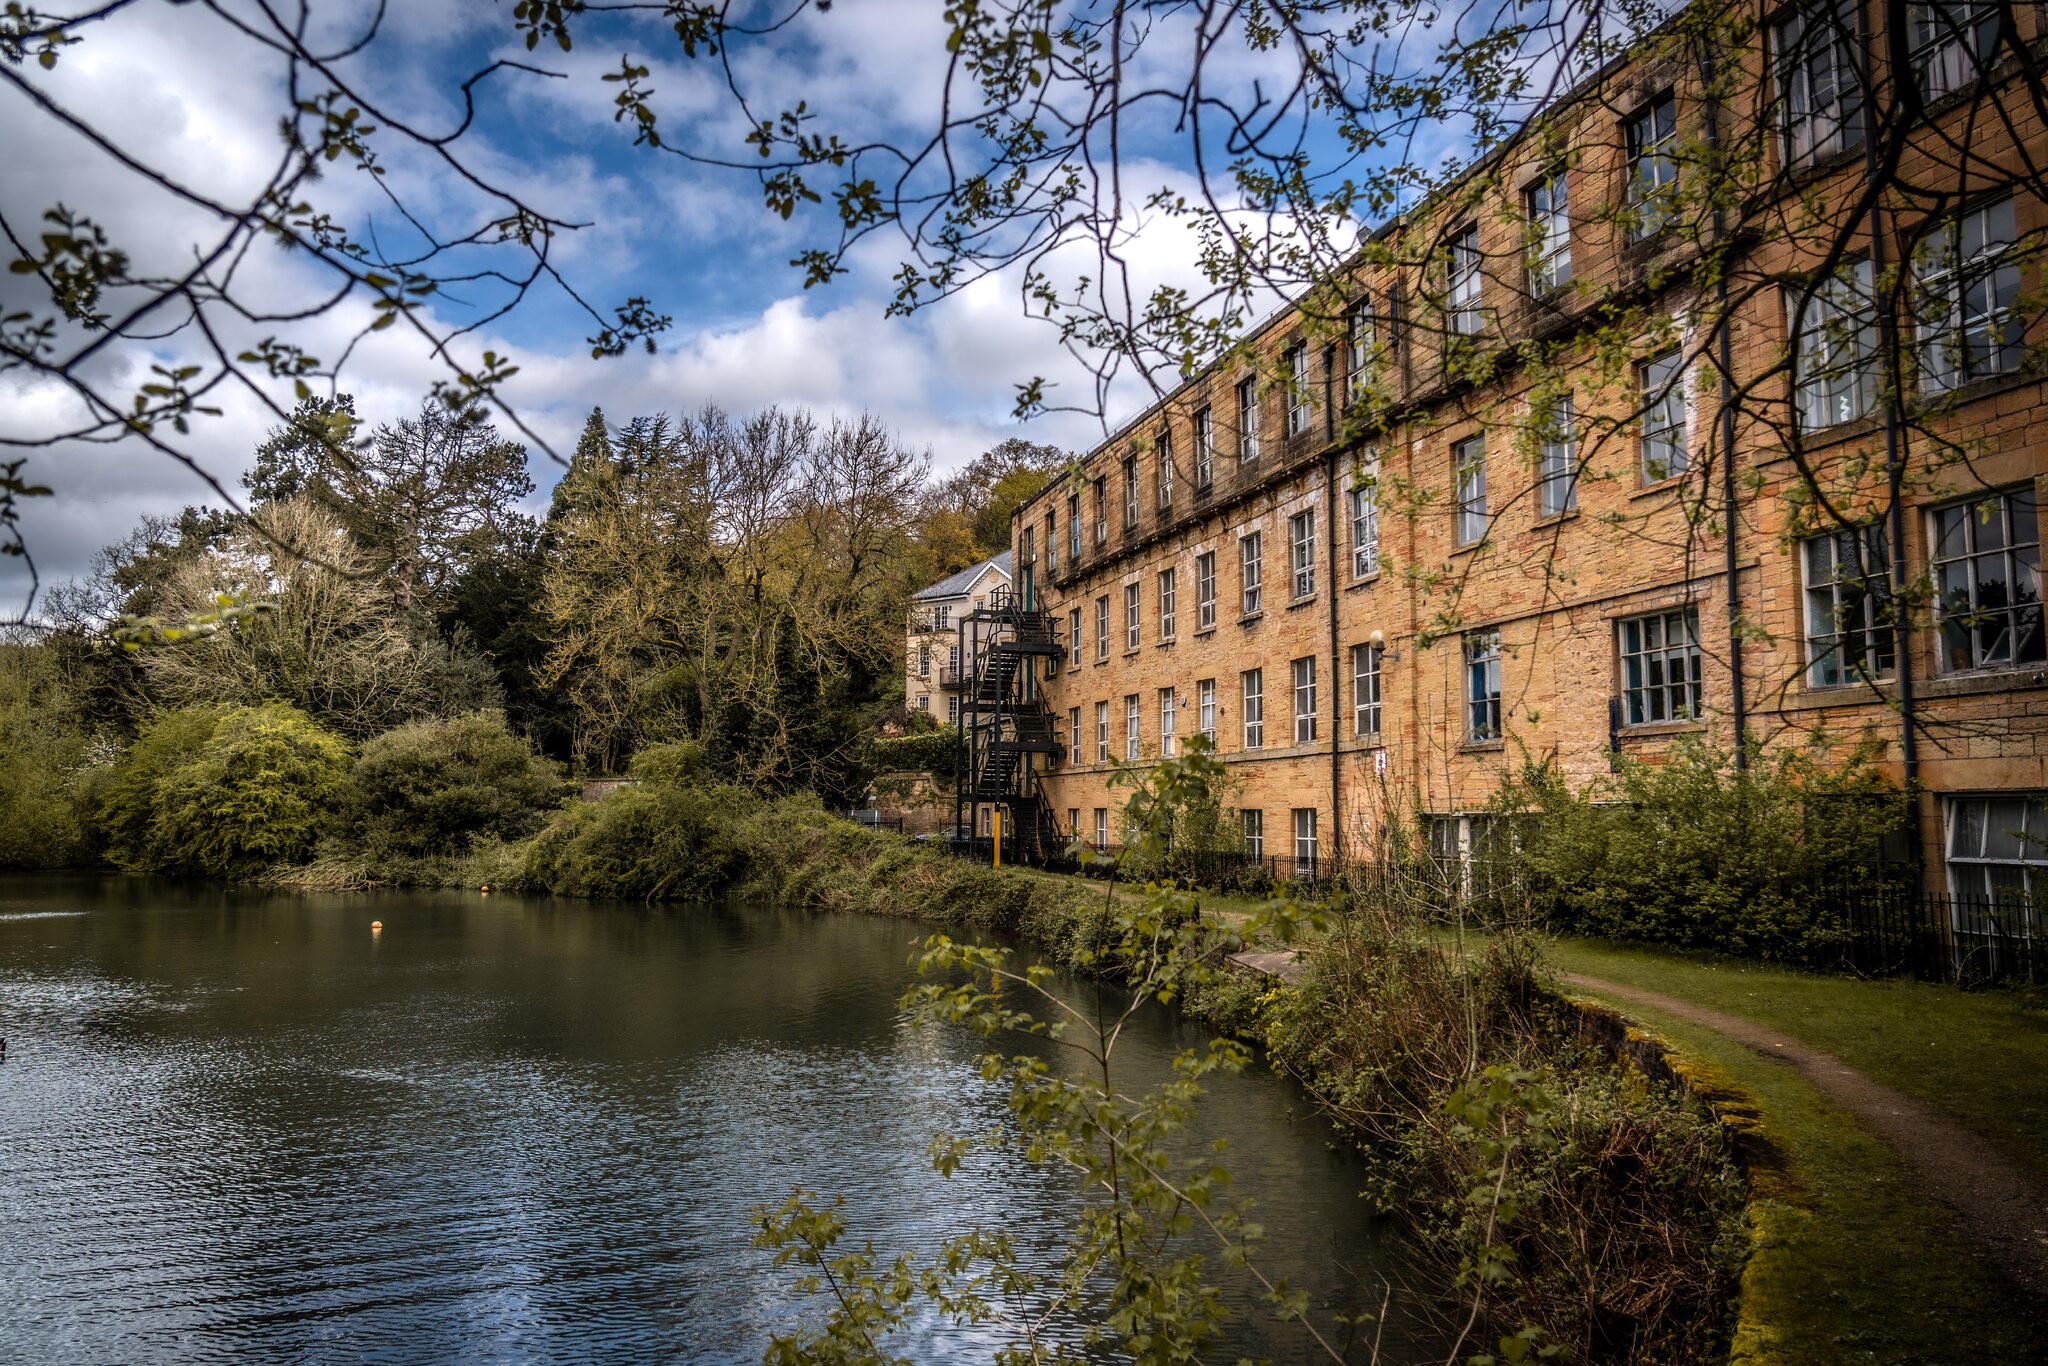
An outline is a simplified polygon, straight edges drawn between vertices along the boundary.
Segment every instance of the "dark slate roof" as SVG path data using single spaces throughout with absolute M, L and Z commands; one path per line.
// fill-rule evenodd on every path
M 1011 574 L 1012 552 L 1007 549 L 992 557 L 977 563 L 916 593 L 913 600 L 931 600 L 965 595 L 988 567 L 993 566 L 1008 580 Z

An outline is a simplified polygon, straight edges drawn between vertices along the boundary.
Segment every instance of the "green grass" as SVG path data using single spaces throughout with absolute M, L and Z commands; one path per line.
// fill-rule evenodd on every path
M 1832 1105 L 1795 1072 L 1711 1031 L 1686 1025 L 1638 1006 L 1627 1012 L 1672 1045 L 1710 1085 L 1745 1093 L 1762 1113 L 1758 1131 L 1775 1147 L 1783 1165 L 1756 1173 L 1749 1212 L 1756 1238 L 1743 1281 L 1743 1328 L 1731 1359 L 1738 1366 L 1833 1366 L 1839 1363 L 1909 1366 L 1970 1362 L 2018 1363 L 2041 1360 L 2042 1348 L 2002 1282 L 1981 1261 L 1946 1208 L 1918 1194 L 1903 1162 L 1844 1111 Z
M 1572 939 L 1547 942 L 1546 954 L 1559 968 L 1665 994 L 1772 1027 L 1834 1054 L 1845 1062 L 1952 1115 L 1991 1141 L 2044 1182 L 2048 1182 L 2048 1013 L 2039 1002 L 2011 991 L 1964 992 L 1950 987 L 1906 981 L 1877 982 L 1807 973 L 1711 957 Z

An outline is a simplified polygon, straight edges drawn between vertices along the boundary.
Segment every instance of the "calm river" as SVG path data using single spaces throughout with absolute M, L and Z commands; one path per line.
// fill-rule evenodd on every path
M 984 1133 L 1004 1120 L 1003 1094 L 971 1070 L 980 1041 L 963 1032 L 908 1026 L 894 1010 L 916 925 L 755 909 L 665 908 L 453 894 L 303 897 L 118 880 L 0 880 L 0 1361 L 617 1360 L 758 1361 L 769 1331 L 823 1317 L 750 1242 L 749 1210 L 803 1187 L 843 1195 L 852 1236 L 887 1252 L 928 1247 L 975 1222 L 1009 1221 L 1043 1260 L 1079 1199 L 1063 1174 L 983 1153 L 950 1182 L 934 1176 L 924 1154 L 935 1132 Z M 1215 1083 L 1199 1137 L 1226 1137 L 1239 1184 L 1272 1235 L 1263 1262 L 1311 1290 L 1320 1305 L 1378 1299 L 1399 1253 L 1356 1196 L 1363 1176 L 1284 1082 L 1258 1072 Z M 1127 1043 L 1130 1082 L 1150 1084 L 1172 1051 L 1204 1040 L 1157 1011 Z M 986 1359 L 989 1343 L 930 1322 L 899 1348 L 918 1361 Z M 1248 1327 L 1239 1346 L 1286 1360 L 1303 1355 L 1292 1337 Z

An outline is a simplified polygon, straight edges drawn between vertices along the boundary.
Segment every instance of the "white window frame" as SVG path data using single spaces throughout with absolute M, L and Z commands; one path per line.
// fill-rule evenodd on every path
M 1577 510 L 1577 467 L 1573 405 L 1570 396 L 1560 398 L 1550 420 L 1540 435 L 1538 466 L 1538 513 L 1540 517 L 1558 517 Z
M 1106 477 L 1098 475 L 1092 482 L 1092 487 L 1094 510 L 1094 545 L 1099 548 L 1107 544 L 1108 537 L 1108 523 Z
M 1142 755 L 1141 694 L 1126 694 L 1125 701 L 1126 739 L 1124 758 L 1131 761 L 1138 760 Z
M 2048 794 L 2029 792 L 1995 792 L 1950 796 L 1945 803 L 1944 859 L 1950 897 L 1976 906 L 2017 904 L 2037 908 L 2048 901 L 2048 810 L 2042 805 Z M 2026 928 L 2035 934 L 2046 928 L 2037 921 Z
M 1544 174 L 1524 191 L 1524 201 L 1530 226 L 1529 288 L 1532 295 L 1540 297 L 1554 293 L 1570 283 L 1572 274 L 1568 171 L 1560 165 Z
M 1383 647 L 1368 643 L 1353 646 L 1351 651 L 1353 691 L 1354 737 L 1363 739 L 1378 737 L 1381 728 Z
M 1159 608 L 1159 634 L 1162 641 L 1173 640 L 1176 630 L 1176 574 L 1174 568 L 1169 567 L 1158 572 L 1157 585 Z
M 1095 846 L 1098 851 L 1107 850 L 1109 843 L 1108 809 L 1103 807 L 1094 808 Z
M 1078 565 L 1082 555 L 1082 521 L 1080 505 L 1080 495 L 1077 493 L 1068 495 L 1068 515 L 1069 521 L 1068 534 L 1070 563 Z
M 1262 669 L 1253 669 L 1241 672 L 1241 715 L 1244 750 L 1263 749 L 1263 684 Z
M 1640 473 L 1645 486 L 1685 474 L 1689 467 L 1689 442 L 1687 404 L 1687 370 L 1682 349 L 1673 349 L 1648 358 L 1638 366 L 1639 391 L 1643 397 L 1640 409 Z
M 1452 452 L 1455 487 L 1454 522 L 1454 541 L 1458 548 L 1476 544 L 1485 539 L 1490 525 L 1487 503 L 1487 479 L 1485 437 L 1481 433 L 1452 444 Z
M 929 644 L 921 644 L 918 648 L 917 676 L 922 679 L 929 678 L 931 669 L 931 649 Z
M 1909 60 L 1924 99 L 1932 101 L 1975 82 L 1995 64 L 2001 7 L 1997 3 L 1949 0 L 1945 3 L 1912 3 L 1907 6 L 1911 48 Z
M 1211 551 L 1196 556 L 1197 632 L 1211 630 L 1216 624 L 1215 553 Z
M 1107 763 L 1109 759 L 1109 704 L 1106 700 L 1096 702 L 1096 754 L 1098 763 Z
M 1141 587 L 1136 581 L 1123 585 L 1124 608 L 1126 619 L 1125 631 L 1126 651 L 1135 651 L 1141 647 Z
M 2017 371 L 2024 358 L 2024 321 L 2020 313 L 2020 271 L 2016 257 L 2017 233 L 2013 199 L 2008 196 L 1980 203 L 1966 212 L 1942 220 L 1920 238 L 1913 256 L 1915 330 L 1923 390 L 1937 393 L 1987 376 Z
M 1138 461 L 1135 455 L 1126 456 L 1123 462 L 1123 526 L 1126 531 L 1134 529 L 1138 524 L 1140 513 L 1140 485 Z
M 1081 609 L 1076 607 L 1069 610 L 1069 641 L 1068 662 L 1070 670 L 1078 670 L 1082 662 L 1083 626 Z
M 1782 150 L 1786 166 L 1801 167 L 1852 150 L 1862 145 L 1862 97 L 1855 59 L 1855 16 L 1838 0 L 1805 0 L 1776 24 L 1773 31 L 1774 73 L 1778 88 Z
M 1241 466 L 1255 463 L 1259 454 L 1259 431 L 1256 378 L 1247 377 L 1236 385 L 1238 425 L 1238 459 Z
M 1242 809 L 1240 815 L 1247 857 L 1256 862 L 1264 859 L 1263 844 L 1263 812 L 1259 809 Z
M 1083 762 L 1084 753 L 1082 725 L 1082 709 L 1078 704 L 1070 708 L 1069 723 L 1071 739 L 1070 754 L 1070 761 L 1077 764 Z
M 1287 430 L 1290 436 L 1301 435 L 1309 430 L 1312 422 L 1313 408 L 1309 390 L 1308 347 L 1298 342 L 1288 353 L 1289 387 L 1288 391 Z
M 1289 523 L 1292 567 L 1291 600 L 1298 602 L 1313 596 L 1316 591 L 1315 553 L 1316 546 L 1315 511 L 1311 508 L 1291 516 Z
M 1294 808 L 1291 813 L 1294 850 L 1294 872 L 1296 876 L 1315 876 L 1317 869 L 1317 811 L 1313 808 Z
M 1379 572 L 1380 562 L 1378 539 L 1377 478 L 1375 466 L 1368 466 L 1355 472 L 1352 487 L 1347 491 L 1352 543 L 1352 573 L 1355 580 L 1369 577 Z
M 1369 300 L 1361 299 L 1353 308 L 1347 318 L 1347 367 L 1346 387 L 1347 401 L 1355 403 L 1365 395 L 1376 353 L 1376 316 Z
M 1804 579 L 1804 630 L 1808 687 L 1838 687 L 1891 677 L 1895 666 L 1895 632 L 1891 617 L 1890 566 L 1885 530 L 1879 525 L 1826 533 L 1802 541 L 1800 558 Z
M 1793 340 L 1794 416 L 1800 431 L 1814 432 L 1860 418 L 1875 409 L 1877 398 L 1877 326 L 1870 260 L 1866 258 L 1845 264 L 1810 291 L 1788 290 L 1788 328 Z
M 1196 411 L 1193 420 L 1195 465 L 1194 470 L 1195 486 L 1198 491 L 1205 491 L 1210 488 L 1213 478 L 1215 444 L 1212 408 L 1206 405 Z
M 1931 509 L 1929 516 L 1929 569 L 1934 582 L 1937 664 L 1943 675 L 2037 667 L 2045 661 L 2040 553 L 2040 513 L 2034 485 L 2028 484 Z M 1997 594 L 1985 591 L 1992 583 L 1999 586 Z
M 1466 672 L 1466 736 L 1468 743 L 1480 744 L 1498 742 L 1503 734 L 1501 651 L 1501 633 L 1497 628 L 1466 633 L 1461 642 Z
M 1213 745 L 1217 732 L 1216 727 L 1217 715 L 1215 679 L 1197 680 L 1198 724 L 1200 731 Z
M 1482 303 L 1483 277 L 1478 224 L 1472 223 L 1450 235 L 1445 241 L 1446 287 L 1444 309 L 1445 328 L 1449 334 L 1467 336 L 1479 334 L 1483 326 Z
M 1291 676 L 1294 711 L 1293 728 L 1293 742 L 1298 745 L 1315 743 L 1317 737 L 1317 699 L 1316 658 L 1312 655 L 1291 660 Z
M 1689 606 L 1619 618 L 1616 627 L 1623 724 L 1630 727 L 1699 721 L 1703 705 L 1702 652 L 1699 639 L 1697 607 Z
M 1262 541 L 1260 532 L 1252 531 L 1239 539 L 1241 579 L 1241 615 L 1248 617 L 1262 611 L 1263 599 L 1262 566 Z
M 1158 508 L 1171 509 L 1173 495 L 1174 469 L 1171 433 L 1163 430 L 1157 437 L 1157 462 L 1156 493 Z
M 1158 690 L 1160 755 L 1166 759 L 1175 756 L 1177 735 L 1176 714 L 1177 695 L 1175 688 L 1169 686 Z
M 1675 96 L 1667 92 L 1648 103 L 1625 122 L 1625 143 L 1627 158 L 1627 202 L 1631 215 L 1630 240 L 1641 241 L 1655 236 L 1671 224 L 1676 215 L 1675 198 L 1678 184 L 1677 139 Z
M 1096 647 L 1095 657 L 1099 662 L 1109 658 L 1109 597 L 1105 594 L 1098 596 L 1095 603 Z

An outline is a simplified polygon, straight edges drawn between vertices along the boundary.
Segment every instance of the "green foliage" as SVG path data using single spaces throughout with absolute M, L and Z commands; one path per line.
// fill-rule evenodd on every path
M 956 727 L 942 726 L 934 730 L 877 739 L 872 746 L 873 764 L 879 771 L 923 772 L 950 777 L 954 772 L 960 747 L 960 733 Z
M 249 877 L 274 864 L 301 861 L 311 852 L 327 807 L 346 775 L 351 755 L 347 743 L 304 713 L 280 702 L 247 707 L 194 707 L 167 714 L 150 724 L 117 763 L 99 801 L 109 858 L 128 869 Z
M 1178 756 L 1143 765 L 1116 761 L 1109 781 L 1111 789 L 1132 788 L 1118 813 L 1119 835 L 1126 848 L 1125 871 L 1128 876 L 1189 878 L 1191 856 L 1241 852 L 1244 847 L 1242 828 L 1235 809 L 1227 805 L 1233 786 L 1229 768 L 1215 758 L 1214 741 L 1198 731 L 1183 742 Z
M 1903 828 L 1906 801 L 1876 767 L 1877 750 L 1860 746 L 1843 765 L 1830 764 L 1818 749 L 1752 750 L 1747 767 L 1736 766 L 1732 753 L 1687 736 L 1659 764 L 1624 759 L 1614 777 L 1575 792 L 1548 763 L 1526 762 L 1498 793 L 1492 808 L 1505 822 L 1474 882 L 1511 910 L 1523 902 L 1550 925 L 1572 933 L 1702 947 L 1778 961 L 1827 963 L 1849 936 L 1840 893 L 1878 874 L 1872 865 L 1885 838 Z
M 1739 1264 L 1741 1184 L 1719 1124 L 1703 1108 L 1580 1042 L 1575 1014 L 1540 987 L 1534 948 L 1526 936 L 1503 933 L 1473 955 L 1460 954 L 1370 893 L 1360 897 L 1299 988 L 1274 991 L 1264 1005 L 1261 1035 L 1276 1066 L 1298 1078 L 1378 1162 L 1372 1197 L 1406 1216 L 1442 1275 L 1469 1296 L 1464 1338 L 1493 1343 L 1495 1361 L 1537 1360 L 1560 1346 L 1578 1360 L 1703 1361 L 1713 1359 L 1721 1316 Z
M 81 772 L 88 763 L 91 745 L 59 675 L 57 658 L 45 647 L 0 643 L 0 869 L 69 867 L 85 860 L 90 849 L 81 809 Z
M 566 895 L 650 899 L 709 899 L 728 891 L 746 870 L 746 848 L 740 837 L 740 823 L 758 802 L 739 789 L 704 778 L 701 750 L 681 743 L 658 747 L 646 756 L 639 783 L 619 788 L 598 802 L 577 800 L 545 828 L 528 849 L 521 880 L 528 885 Z
M 347 846 L 374 859 L 460 854 L 480 839 L 513 840 L 534 834 L 569 791 L 551 764 L 535 756 L 525 741 L 510 733 L 499 713 L 480 712 L 453 719 L 415 722 L 381 734 L 365 744 L 338 795 L 332 829 Z

